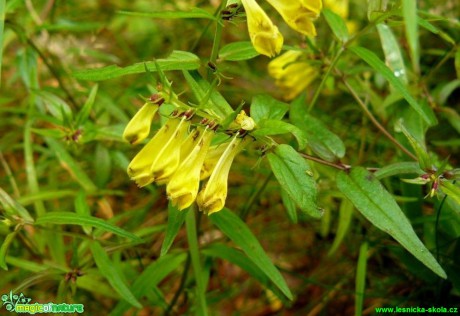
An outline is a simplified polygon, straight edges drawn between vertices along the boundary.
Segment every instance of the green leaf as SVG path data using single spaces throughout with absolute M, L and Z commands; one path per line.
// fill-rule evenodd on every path
M 419 163 L 415 162 L 399 162 L 397 163 L 391 164 L 384 167 L 375 172 L 374 174 L 377 179 L 382 179 L 386 177 L 402 174 L 415 174 L 420 175 L 425 173 L 420 167 Z
M 147 68 L 151 72 L 157 72 L 155 61 L 147 61 L 138 63 L 125 67 L 120 67 L 115 65 L 99 68 L 82 70 L 73 73 L 74 77 L 79 80 L 87 80 L 98 81 L 110 79 L 132 74 L 145 73 Z M 156 62 L 162 71 L 180 70 L 189 70 L 198 69 L 200 66 L 200 59 L 195 55 L 191 53 L 183 51 L 174 51 L 165 59 L 157 59 Z
M 215 16 L 204 10 L 199 8 L 194 7 L 188 11 L 180 11 L 176 10 L 172 11 L 164 10 L 166 11 L 141 12 L 133 11 L 124 11 L 122 10 L 116 12 L 119 14 L 133 16 L 143 17 L 147 18 L 164 19 L 180 19 L 195 18 L 204 19 L 217 20 Z
M 362 314 L 364 299 L 365 288 L 366 274 L 367 265 L 368 249 L 368 242 L 363 242 L 360 247 L 356 276 L 355 283 L 355 316 L 361 316 Z
M 291 222 L 296 224 L 298 223 L 298 219 L 297 208 L 296 204 L 287 192 L 287 191 L 281 188 L 281 197 L 284 205 L 286 209 L 288 217 L 289 218 Z
M 217 116 L 224 118 L 229 115 L 233 113 L 233 109 L 221 94 L 207 81 L 196 71 L 183 71 L 184 76 L 187 82 L 195 96 L 198 101 L 201 102 L 205 99 L 206 96 L 210 96 L 208 102 L 204 104 L 200 104 L 215 112 Z
M 403 16 L 405 24 L 405 31 L 410 50 L 410 53 L 414 71 L 419 74 L 419 39 L 417 17 L 417 0 L 403 0 L 402 3 Z
M 323 122 L 307 113 L 302 96 L 291 103 L 291 107 L 289 115 L 291 122 L 306 133 L 308 136 L 308 146 L 319 156 L 323 159 L 329 161 L 337 161 L 337 158 L 342 158 L 345 154 L 346 149 L 344 144 L 340 138 L 335 133 L 331 132 Z
M 460 47 L 458 47 L 455 54 L 455 68 L 458 80 L 459 78 L 460 80 Z
M 252 100 L 250 108 L 250 115 L 254 120 L 257 123 L 264 119 L 268 119 L 281 120 L 285 115 L 289 109 L 289 105 L 283 102 L 277 100 L 270 96 L 271 95 L 263 94 L 261 95 L 256 95 Z
M 57 157 L 61 164 L 80 185 L 87 191 L 96 191 L 97 187 L 83 170 L 80 166 L 73 158 L 62 145 L 62 144 L 54 139 L 48 137 L 44 137 L 46 142 L 53 152 Z
M 19 230 L 15 230 L 7 235 L 4 240 L 1 246 L 0 247 L 0 268 L 5 269 L 3 270 L 8 270 L 8 268 L 6 264 L 6 257 L 9 247 L 13 241 Z
M 0 204 L 8 216 L 13 217 L 19 216 L 21 218 L 26 222 L 31 223 L 34 221 L 32 217 L 29 213 L 27 209 L 25 208 L 0 187 Z
M 328 256 L 330 256 L 336 252 L 346 235 L 351 224 L 353 216 L 353 206 L 351 202 L 346 199 L 342 199 L 339 211 L 338 226 L 334 240 L 328 252 Z
M 135 297 L 139 299 L 147 294 L 154 287 L 175 270 L 184 262 L 187 256 L 184 252 L 177 254 L 168 254 L 160 258 L 147 266 L 134 282 L 131 287 L 131 291 Z M 131 307 L 124 301 L 119 301 L 115 308 L 111 311 L 110 315 L 114 316 L 117 315 L 125 315 L 126 311 Z
M 122 229 L 99 218 L 90 216 L 86 216 L 79 214 L 68 212 L 49 212 L 37 218 L 35 222 L 36 225 L 56 224 L 61 225 L 77 225 L 84 226 L 86 225 L 99 228 L 106 231 L 111 232 L 122 237 L 129 238 L 136 241 L 142 241 L 139 237 L 127 231 Z
M 369 50 L 365 48 L 361 47 L 351 47 L 350 50 L 367 63 L 375 70 L 381 74 L 397 91 L 399 91 L 409 104 L 428 124 L 433 125 L 437 124 L 437 121 L 430 107 L 423 107 L 413 98 L 400 79 L 398 79 L 388 67 L 380 60 L 376 54 Z
M 349 36 L 348 30 L 344 20 L 338 15 L 332 11 L 328 9 L 323 9 L 322 12 L 326 20 L 326 21 L 336 37 L 342 42 L 346 42 L 348 40 Z
M 242 41 L 238 42 L 233 42 L 226 45 L 221 48 L 219 52 L 219 59 L 223 60 L 232 61 L 238 61 L 251 59 L 259 55 L 259 54 L 254 48 L 250 41 Z
M 263 120 L 259 122 L 257 128 L 250 134 L 257 137 L 258 137 L 291 133 L 296 139 L 299 145 L 299 149 L 305 148 L 307 141 L 307 133 L 302 130 L 296 126 L 286 122 L 277 120 L 266 119 L 268 120 Z
M 223 259 L 233 264 L 238 266 L 258 281 L 264 286 L 273 292 L 278 298 L 282 300 L 286 303 L 288 303 L 284 295 L 270 280 L 267 276 L 262 269 L 261 269 L 239 250 L 232 248 L 220 243 L 214 243 L 205 248 L 201 251 L 205 256 L 215 257 Z
M 184 222 L 188 210 L 180 211 L 169 202 L 168 209 L 168 221 L 165 234 L 164 240 L 162 244 L 161 249 L 160 257 L 166 255 Z
M 83 124 L 85 123 L 89 116 L 92 108 L 94 104 L 98 89 L 98 85 L 94 85 L 90 92 L 90 93 L 84 105 L 77 115 L 75 121 L 75 125 L 78 127 Z
M 401 122 L 397 126 L 403 133 L 409 141 L 416 154 L 421 169 L 427 171 L 431 170 L 433 167 L 433 165 L 429 156 L 426 149 L 425 145 L 418 141 L 406 128 Z
M 385 56 L 386 63 L 393 72 L 395 76 L 401 79 L 404 84 L 408 84 L 404 62 L 398 42 L 391 29 L 388 25 L 384 24 L 378 24 L 377 28 L 382 46 Z
M 460 205 L 460 187 L 450 182 L 446 181 L 441 181 L 441 188 L 444 193 L 450 198 L 454 200 L 456 203 Z
M 79 191 L 74 201 L 74 203 L 75 213 L 82 216 L 86 217 L 91 216 L 91 213 L 89 205 L 87 202 L 85 192 L 81 190 L 82 191 Z M 85 225 L 82 226 L 82 227 L 84 231 L 87 235 L 91 235 L 92 230 L 91 226 Z
M 121 297 L 132 305 L 138 308 L 142 308 L 141 304 L 136 298 L 131 291 L 128 286 L 123 272 L 119 270 L 118 266 L 112 262 L 104 249 L 99 243 L 95 241 L 90 244 L 90 249 L 96 264 L 98 268 L 101 273 L 107 280 L 113 288 Z
M 358 211 L 375 226 L 389 234 L 414 256 L 434 272 L 441 277 L 446 278 L 445 272 L 425 246 L 420 240 L 416 234 L 409 221 L 395 201 L 393 197 L 380 183 L 373 174 L 369 173 L 365 168 L 358 167 L 352 169 L 350 173 L 340 172 L 337 176 L 337 185 L 340 191 L 354 204 Z
M 319 218 L 323 215 L 316 205 L 317 193 L 316 184 L 313 178 L 311 169 L 307 162 L 290 145 L 283 144 L 276 147 L 275 151 L 267 155 L 269 162 L 274 174 L 281 186 L 288 194 L 302 211 L 315 218 Z
M 247 256 L 257 267 L 263 271 L 266 275 L 281 291 L 289 300 L 294 299 L 284 279 L 265 252 L 256 238 L 244 222 L 236 215 L 227 209 L 222 210 L 209 216 L 210 221 L 214 224 L 228 237 L 238 246 L 242 249 Z

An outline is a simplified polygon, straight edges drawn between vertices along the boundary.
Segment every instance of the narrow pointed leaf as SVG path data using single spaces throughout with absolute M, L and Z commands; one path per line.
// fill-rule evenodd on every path
M 294 299 L 284 279 L 278 270 L 273 264 L 271 260 L 265 252 L 259 242 L 244 222 L 236 215 L 227 209 L 222 210 L 209 216 L 209 219 L 228 237 L 238 246 L 244 251 L 247 256 L 257 267 L 263 271 L 266 275 L 281 291 L 289 300 Z
M 97 242 L 92 242 L 90 245 L 91 252 L 93 256 L 97 266 L 101 273 L 107 280 L 113 288 L 121 297 L 132 305 L 138 308 L 143 307 L 133 294 L 129 288 L 127 284 L 124 276 L 122 272 L 118 268 L 110 259 L 103 247 Z
M 37 218 L 35 222 L 36 225 L 56 224 L 61 225 L 73 225 L 86 226 L 86 225 L 94 227 L 99 228 L 105 231 L 111 232 L 122 237 L 125 237 L 137 241 L 142 241 L 139 237 L 127 231 L 122 229 L 99 218 L 91 216 L 87 216 L 79 214 L 68 212 L 49 212 Z
M 169 202 L 168 211 L 168 221 L 166 229 L 165 236 L 161 249 L 160 256 L 166 255 L 184 222 L 188 210 L 180 211 Z
M 332 11 L 328 9 L 324 9 L 322 12 L 326 20 L 326 21 L 336 37 L 340 40 L 340 41 L 345 42 L 348 40 L 349 36 L 348 30 L 344 20 L 338 15 Z
M 226 45 L 221 48 L 219 52 L 219 59 L 223 60 L 232 61 L 236 61 L 252 59 L 260 54 L 254 49 L 254 47 L 250 41 L 242 41 L 240 42 L 234 42 Z
M 402 2 L 403 16 L 405 24 L 405 31 L 408 42 L 414 71 L 419 74 L 419 37 L 418 33 L 417 12 L 417 0 L 404 0 Z
M 167 276 L 179 267 L 185 260 L 187 256 L 184 252 L 179 254 L 168 254 L 155 261 L 146 267 L 140 275 L 136 278 L 131 287 L 131 291 L 136 298 L 140 299 L 155 287 Z M 114 308 L 110 314 L 112 316 L 120 315 L 121 316 L 125 314 L 131 306 L 126 301 L 119 301 L 115 308 Z
M 368 244 L 369 243 L 365 242 L 361 244 L 359 254 L 357 268 L 355 283 L 355 316 L 360 316 L 362 315 L 364 299 L 366 275 L 368 254 Z
M 450 182 L 444 181 L 440 183 L 442 184 L 441 185 L 442 191 L 450 198 L 460 205 L 460 187 Z
M 397 91 L 399 91 L 409 104 L 428 124 L 433 125 L 437 124 L 437 120 L 432 111 L 429 107 L 424 107 L 415 100 L 404 85 L 400 79 L 396 77 L 393 73 L 379 58 L 376 54 L 369 50 L 365 48 L 361 47 L 351 47 L 350 50 L 367 63 L 375 70 L 381 74 Z
M 288 194 L 302 211 L 315 218 L 320 218 L 322 215 L 316 204 L 316 195 L 317 193 L 316 184 L 311 174 L 311 170 L 308 164 L 291 146 L 284 144 L 277 146 L 274 152 L 268 154 L 267 157 L 274 174 L 281 186 Z
M 415 174 L 420 175 L 424 173 L 424 172 L 420 167 L 419 163 L 415 162 L 399 162 L 397 163 L 391 164 L 384 167 L 375 172 L 374 174 L 377 178 L 378 179 L 382 179 L 386 177 L 402 174 Z
M 0 247 L 0 268 L 5 269 L 3 270 L 8 270 L 8 268 L 6 264 L 6 258 L 7 252 L 10 246 L 18 232 L 18 230 L 17 230 L 8 234 L 5 238 L 1 246 Z
M 432 169 L 433 165 L 426 149 L 425 145 L 418 141 L 406 128 L 403 124 L 399 124 L 398 126 L 409 141 L 416 154 L 421 169 L 427 171 Z
M 134 74 L 143 73 L 147 71 L 154 72 L 158 71 L 154 61 L 147 61 L 138 63 L 125 67 L 121 67 L 114 65 L 105 67 L 78 71 L 73 74 L 76 79 L 98 81 L 111 79 L 127 75 Z M 181 70 L 189 70 L 198 69 L 200 66 L 200 59 L 195 55 L 191 53 L 183 51 L 173 51 L 166 59 L 157 59 L 156 62 L 162 71 Z
M 210 245 L 209 247 L 203 249 L 202 253 L 207 256 L 220 258 L 225 260 L 240 267 L 241 268 L 270 290 L 280 299 L 287 303 L 286 297 L 284 295 L 270 280 L 265 273 L 246 256 L 240 251 L 220 243 Z
M 167 11 L 168 10 L 149 12 L 125 11 L 119 11 L 116 13 L 124 15 L 135 16 L 148 18 L 163 19 L 177 19 L 198 18 L 205 19 L 216 20 L 215 16 L 205 10 L 198 8 L 194 7 L 188 11 L 181 11 L 177 10 L 171 11 L 173 10 Z
M 414 256 L 434 272 L 441 277 L 446 279 L 446 275 L 443 269 L 421 241 L 416 234 L 409 221 L 392 196 L 373 175 L 363 168 L 357 167 L 348 174 L 344 172 L 340 172 L 337 176 L 337 185 L 340 191 L 354 204 L 358 211 L 375 226 L 389 234 Z
M 401 79 L 404 84 L 408 83 L 404 62 L 398 42 L 390 27 L 385 24 L 378 24 L 377 27 L 383 51 L 384 51 L 386 63 L 393 72 L 395 76 Z

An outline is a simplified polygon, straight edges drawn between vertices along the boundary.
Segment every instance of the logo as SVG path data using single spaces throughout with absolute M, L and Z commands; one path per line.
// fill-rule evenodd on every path
M 56 304 L 51 302 L 46 304 L 36 303 L 30 303 L 32 299 L 25 297 L 23 293 L 21 293 L 18 295 L 10 291 L 10 293 L 2 295 L 1 297 L 3 304 L 2 304 L 7 310 L 11 312 L 22 313 L 27 313 L 31 314 L 40 313 L 84 313 L 84 304 L 68 304 L 64 303 Z

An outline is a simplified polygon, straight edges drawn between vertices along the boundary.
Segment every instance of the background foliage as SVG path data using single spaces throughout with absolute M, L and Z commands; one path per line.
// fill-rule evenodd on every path
M 125 314 L 191 314 L 268 315 L 280 312 L 289 315 L 372 314 L 378 306 L 452 306 L 459 300 L 460 282 L 460 189 L 455 180 L 459 173 L 460 121 L 459 108 L 460 64 L 458 5 L 455 1 L 351 1 L 346 16 L 328 4 L 316 23 L 318 36 L 309 40 L 290 30 L 270 6 L 260 2 L 285 36 L 285 49 L 301 50 L 316 73 L 315 79 L 297 99 L 282 104 L 286 94 L 267 73 L 268 58 L 258 55 L 249 44 L 243 9 L 224 22 L 220 13 L 225 6 L 216 1 L 36 1 L 0 0 L 1 65 L 0 110 L 0 237 L 0 294 L 19 291 L 39 302 L 83 303 L 88 314 Z M 253 145 L 235 159 L 230 176 L 226 209 L 209 217 L 191 210 L 180 213 L 169 205 L 163 188 L 151 185 L 139 190 L 126 174 L 126 167 L 137 150 L 120 138 L 129 119 L 155 90 L 158 79 L 154 58 L 183 101 L 197 104 L 196 91 L 181 70 L 198 69 L 204 79 L 221 78 L 217 89 L 235 109 L 243 102 L 258 124 L 254 137 L 272 136 L 281 146 L 267 150 Z M 318 194 L 300 202 L 299 196 L 316 188 Z M 315 218 L 314 202 L 321 207 L 322 219 Z M 285 168 L 296 171 L 291 178 L 283 176 Z M 423 244 L 408 236 L 413 228 Z M 173 50 L 183 51 L 185 55 L 168 58 Z M 214 74 L 207 61 L 211 60 L 218 69 Z M 268 116 L 276 122 L 266 123 L 261 119 Z M 410 221 L 401 220 L 400 208 Z M 283 115 L 268 112 L 277 108 Z M 213 46 L 221 50 L 216 58 Z M 410 183 L 400 179 L 417 179 Z

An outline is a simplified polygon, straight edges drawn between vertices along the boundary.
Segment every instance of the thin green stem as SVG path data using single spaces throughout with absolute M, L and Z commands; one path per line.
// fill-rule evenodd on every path
M 207 307 L 205 293 L 205 286 L 201 267 L 199 247 L 197 234 L 197 230 L 198 232 L 195 216 L 195 212 L 193 208 L 188 211 L 188 213 L 185 220 L 186 224 L 187 236 L 192 265 L 194 272 L 195 279 L 196 283 L 197 307 L 197 315 L 202 316 L 208 316 Z
M 371 121 L 386 137 L 402 151 L 412 159 L 416 161 L 418 161 L 417 157 L 413 154 L 400 143 L 383 127 L 369 110 L 367 106 L 361 99 L 356 92 L 350 85 L 347 81 L 345 78 L 342 79 L 344 84 L 367 116 L 368 116 Z
M 213 44 L 211 52 L 211 54 L 209 62 L 214 65 L 216 62 L 220 45 L 222 37 L 223 26 L 223 22 L 222 24 L 219 20 L 216 24 L 215 36 L 214 37 Z M 208 81 L 210 79 L 212 72 L 213 71 L 209 68 L 207 72 Z
M 322 79 L 317 89 L 316 90 L 314 95 L 308 107 L 308 112 L 310 112 L 313 108 L 316 103 L 321 92 L 331 72 L 334 68 L 343 52 L 345 51 L 344 47 L 341 47 L 336 54 L 333 59 Z

